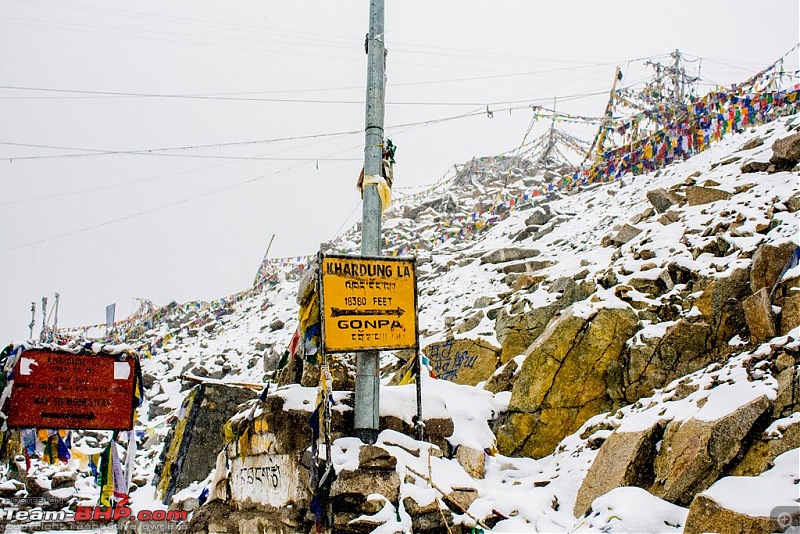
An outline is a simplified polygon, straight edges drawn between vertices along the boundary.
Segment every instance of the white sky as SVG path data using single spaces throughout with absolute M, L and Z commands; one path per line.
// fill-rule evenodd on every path
M 159 303 L 219 298 L 248 288 L 272 233 L 276 234 L 270 257 L 308 255 L 361 217 L 355 185 L 363 155 L 364 91 L 366 64 L 363 43 L 368 23 L 368 1 L 306 2 L 178 0 L 169 1 L 0 0 L 0 262 L 0 344 L 27 336 L 30 302 L 61 293 L 60 326 L 103 323 L 105 305 L 116 301 L 119 319 L 134 309 L 134 297 L 149 297 Z M 707 84 L 738 83 L 773 62 L 799 41 L 798 0 L 773 0 L 764 4 L 740 1 L 455 1 L 387 0 L 386 39 L 388 51 L 386 127 L 452 117 L 488 107 L 495 113 L 423 126 L 387 129 L 397 147 L 396 187 L 431 185 L 456 163 L 518 147 L 532 117 L 528 104 L 552 105 L 554 96 L 563 112 L 595 116 L 603 113 L 615 66 L 623 68 L 625 85 L 643 80 L 648 71 L 639 57 L 664 56 L 677 48 L 686 54 Z M 356 134 L 229 146 L 223 144 L 352 131 Z M 213 146 L 146 154 L 81 155 L 95 151 L 126 152 L 200 145 Z M 590 141 L 595 129 L 561 126 Z M 129 95 L 205 95 L 205 99 Z M 540 119 L 531 135 L 541 134 L 550 124 Z M 786 70 L 797 70 L 797 54 L 787 59 Z

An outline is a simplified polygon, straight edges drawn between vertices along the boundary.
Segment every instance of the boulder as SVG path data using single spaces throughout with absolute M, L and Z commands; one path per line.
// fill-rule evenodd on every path
M 442 500 L 449 509 L 458 514 L 461 514 L 469 508 L 478 497 L 478 490 L 474 488 L 454 487 L 451 492 L 446 495 L 444 495 Z
M 542 206 L 544 207 L 534 210 L 530 216 L 526 219 L 525 224 L 528 226 L 541 226 L 547 224 L 550 220 L 554 218 L 555 216 L 547 205 Z
M 710 187 L 694 186 L 688 186 L 685 191 L 687 203 L 692 206 L 702 205 L 721 200 L 727 200 L 733 197 L 731 193 L 718 189 Z
M 77 479 L 77 474 L 73 472 L 64 471 L 62 472 L 55 473 L 51 479 L 51 485 L 53 490 L 61 488 L 70 487 L 74 487 Z
M 165 504 L 169 503 L 173 494 L 186 488 L 194 481 L 203 481 L 215 469 L 217 454 L 225 445 L 221 430 L 224 424 L 237 413 L 241 404 L 256 397 L 257 393 L 249 389 L 219 384 L 208 384 L 200 383 L 192 389 L 186 397 L 182 410 L 183 416 L 175 421 L 164 446 L 155 479 L 158 490 L 157 494 Z
M 393 456 L 385 449 L 381 447 L 373 445 L 364 445 L 359 452 L 359 469 L 366 470 L 373 470 L 394 471 L 397 464 L 397 458 Z
M 563 277 L 554 281 L 549 288 L 549 293 L 561 293 L 557 302 L 546 306 L 525 311 L 518 305 L 509 312 L 502 310 L 498 316 L 495 326 L 497 337 L 501 344 L 501 362 L 505 363 L 520 354 L 524 353 L 545 329 L 549 322 L 558 312 L 577 302 L 584 300 L 593 294 L 595 290 L 595 284 L 587 281 L 578 282 L 568 277 Z
M 634 226 L 628 224 L 624 224 L 622 228 L 618 231 L 616 235 L 610 238 L 610 244 L 617 247 L 621 246 L 626 243 L 630 241 L 642 232 L 642 230 Z
M 741 166 L 741 172 L 746 174 L 751 173 L 762 172 L 766 172 L 770 166 L 770 164 L 766 162 L 761 162 L 751 161 Z
M 510 391 L 513 386 L 513 382 L 518 366 L 515 360 L 511 359 L 493 374 L 489 379 L 484 386 L 484 389 L 496 394 L 502 391 Z
M 482 340 L 459 339 L 455 340 L 451 339 L 441 342 L 433 343 L 422 349 L 429 359 L 432 369 L 438 378 L 447 380 L 466 385 L 475 385 L 488 379 L 494 372 L 500 364 L 500 349 Z
M 779 245 L 764 244 L 759 247 L 753 257 L 750 275 L 750 284 L 752 292 L 755 292 L 762 288 L 766 287 L 768 291 L 771 291 L 787 262 L 792 256 L 796 247 L 794 243 L 790 242 L 786 242 Z
M 750 274 L 747 269 L 735 269 L 727 277 L 715 278 L 708 282 L 704 291 L 696 300 L 695 304 L 711 328 L 711 348 L 725 348 L 732 337 L 741 333 L 746 327 L 742 305 L 742 301 L 751 294 Z
M 678 195 L 662 188 L 652 190 L 648 191 L 646 195 L 648 200 L 658 213 L 665 213 L 672 206 L 679 203 L 681 199 Z
M 533 260 L 529 261 L 525 261 L 513 263 L 503 266 L 500 270 L 503 274 L 516 273 L 533 273 L 547 268 L 555 264 L 555 262 L 548 260 Z
M 513 291 L 521 291 L 529 289 L 548 278 L 546 275 L 538 274 L 540 275 L 531 275 L 524 273 L 511 273 L 506 276 L 506 283 L 510 286 Z
M 675 210 L 668 210 L 663 214 L 659 217 L 658 222 L 663 225 L 666 226 L 673 223 L 677 222 L 680 218 L 680 213 Z
M 661 438 L 664 428 L 662 424 L 657 422 L 648 428 L 633 432 L 613 432 L 603 443 L 579 489 L 573 511 L 576 517 L 582 516 L 591 506 L 594 499 L 618 487 L 631 486 L 647 488 L 654 482 L 653 462 L 657 452 L 656 445 Z
M 449 454 L 450 448 L 450 444 L 448 440 L 453 434 L 454 430 L 454 425 L 452 419 L 448 418 L 433 418 L 429 419 L 426 417 L 424 422 L 425 426 L 424 432 L 426 441 L 435 445 L 440 450 Z M 396 416 L 389 415 L 380 417 L 379 426 L 379 430 L 390 429 L 409 436 L 415 436 L 415 429 L 413 425 Z M 352 428 L 352 421 L 349 426 Z
M 477 310 L 476 312 L 459 324 L 456 328 L 456 332 L 460 334 L 465 333 L 477 327 L 480 323 L 485 315 L 482 310 Z
M 734 533 L 765 532 L 783 532 L 793 526 L 800 526 L 800 507 L 796 501 L 797 489 L 797 479 L 800 478 L 798 467 L 798 457 L 800 450 L 794 449 L 783 454 L 775 459 L 775 466 L 770 470 L 756 477 L 727 476 L 719 480 L 707 490 L 700 494 L 692 501 L 686 523 L 684 532 L 691 534 L 705 532 L 729 532 Z
M 739 151 L 744 151 L 753 149 L 763 145 L 765 141 L 759 137 L 754 137 L 742 145 Z
M 0 498 L 7 499 L 14 497 L 19 491 L 25 489 L 25 485 L 21 481 L 15 480 L 8 480 L 0 484 Z
M 482 264 L 494 264 L 520 260 L 537 256 L 540 254 L 540 251 L 535 249 L 519 248 L 503 248 L 495 250 L 483 255 L 480 259 Z
M 713 421 L 704 421 L 696 418 L 685 421 L 672 421 L 667 425 L 660 450 L 655 462 L 655 481 L 649 490 L 653 494 L 666 500 L 682 506 L 688 505 L 696 494 L 709 487 L 742 451 L 744 439 L 752 429 L 757 420 L 771 408 L 771 404 L 766 396 L 761 396 L 737 408 L 731 413 Z
M 564 437 L 574 432 L 589 418 L 610 408 L 612 404 L 607 392 L 607 376 L 609 367 L 617 361 L 626 342 L 636 332 L 637 318 L 633 310 L 618 308 L 602 308 L 585 315 L 574 313 L 574 308 L 568 308 L 525 353 L 525 359 L 514 383 L 508 411 L 497 432 L 498 448 L 505 455 L 521 455 L 537 458 L 550 454 Z
M 795 192 L 785 203 L 787 210 L 791 213 L 795 213 L 800 210 L 800 192 Z
M 536 309 L 517 315 L 512 315 L 502 309 L 495 324 L 496 333 L 501 345 L 500 362 L 505 363 L 520 354 L 524 353 L 545 329 L 558 310 L 557 305 L 551 305 Z
M 380 518 L 374 518 L 364 515 L 359 512 L 339 512 L 334 514 L 333 528 L 333 532 L 344 534 L 367 534 L 373 532 L 379 527 L 386 523 L 386 517 Z
M 777 333 L 775 316 L 772 310 L 769 291 L 766 287 L 763 287 L 742 301 L 746 322 L 752 339 L 756 342 L 761 343 L 775 337 Z
M 780 325 L 780 334 L 785 335 L 790 331 L 800 325 L 800 292 L 796 291 L 791 294 L 782 298 L 780 301 L 781 310 Z
M 787 418 L 784 422 L 776 421 L 749 447 L 743 457 L 728 474 L 735 476 L 756 476 L 770 469 L 774 464 L 774 460 L 783 453 L 800 447 L 800 421 Z
M 455 458 L 469 476 L 475 479 L 483 479 L 485 475 L 485 454 L 483 450 L 476 449 L 460 444 L 456 450 Z
M 774 404 L 774 412 L 775 416 L 780 417 L 788 416 L 795 411 L 800 411 L 800 369 L 796 366 L 791 366 L 780 371 L 777 377 L 778 384 L 777 395 Z
M 669 273 L 665 268 L 657 277 L 640 277 L 629 279 L 628 284 L 641 293 L 648 295 L 652 298 L 656 298 L 672 290 L 674 284 Z
M 421 504 L 412 496 L 405 496 L 403 499 L 403 505 L 406 512 L 411 516 L 417 516 L 433 512 L 437 512 L 440 508 L 438 503 L 434 497 L 426 504 Z
M 400 479 L 396 471 L 366 470 L 344 470 L 340 471 L 330 490 L 330 499 L 335 510 L 357 510 L 367 499 L 370 494 L 380 494 L 387 498 L 392 504 L 397 505 L 399 497 Z
M 773 157 L 785 160 L 790 160 L 796 162 L 800 161 L 800 133 L 795 133 L 786 137 L 779 139 L 774 142 L 772 147 L 773 153 Z
M 703 368 L 714 360 L 714 355 L 710 348 L 711 328 L 705 321 L 691 322 L 685 319 L 681 319 L 666 330 L 661 338 L 642 338 L 640 343 L 630 344 L 623 353 L 622 362 L 622 383 L 619 388 L 621 392 L 620 402 L 631 403 L 652 394 L 655 389 L 662 387 L 675 379 Z

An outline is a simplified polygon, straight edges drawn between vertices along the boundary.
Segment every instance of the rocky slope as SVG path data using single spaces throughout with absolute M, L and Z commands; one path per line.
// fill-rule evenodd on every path
M 413 386 L 383 386 L 379 451 L 368 450 L 346 437 L 350 395 L 342 390 L 331 452 L 340 484 L 334 491 L 334 514 L 340 531 L 436 531 L 445 522 L 499 532 L 677 530 L 701 531 L 718 521 L 739 530 L 782 528 L 766 505 L 747 507 L 731 497 L 738 489 L 781 480 L 777 500 L 793 512 L 791 490 L 796 498 L 800 411 L 800 270 L 789 263 L 797 248 L 800 202 L 797 167 L 788 165 L 797 144 L 774 142 L 797 134 L 800 117 L 794 116 L 727 138 L 708 151 L 654 173 L 570 192 L 553 189 L 529 167 L 507 158 L 475 160 L 427 195 L 401 198 L 387 215 L 384 230 L 386 253 L 414 254 L 418 260 L 421 345 L 440 381 L 423 381 L 430 444 L 410 439 Z M 310 441 L 306 420 L 313 407 L 318 371 L 272 373 L 297 326 L 297 280 L 302 271 L 276 271 L 258 288 L 214 302 L 167 306 L 128 342 L 152 356 L 143 361 L 146 395 L 139 417 L 145 432 L 138 457 L 134 507 L 155 506 L 153 477 L 172 419 L 185 415 L 184 398 L 197 377 L 209 383 L 280 384 L 257 417 L 245 420 L 255 400 L 238 416 L 254 433 L 272 441 L 299 466 Z M 245 529 L 251 513 L 276 514 L 280 506 L 237 502 L 228 497 L 196 511 L 192 526 L 202 532 L 224 515 L 229 532 Z M 307 498 L 294 496 L 295 513 L 270 516 L 288 531 L 308 528 Z M 175 505 L 195 510 L 200 492 L 212 485 L 213 471 L 179 494 Z M 97 497 L 83 472 L 64 501 L 90 503 Z M 385 353 L 382 364 L 387 385 L 409 354 Z M 337 253 L 359 247 L 355 229 L 328 246 Z M 351 381 L 345 357 L 333 389 L 344 390 Z M 40 468 L 42 493 L 57 471 L 74 473 L 74 469 Z M 85 436 L 77 447 L 100 447 L 109 436 Z M 411 470 L 429 474 L 447 493 L 441 496 Z M 13 485 L 1 497 L 22 496 L 29 490 Z M 361 481 L 358 467 L 383 473 Z

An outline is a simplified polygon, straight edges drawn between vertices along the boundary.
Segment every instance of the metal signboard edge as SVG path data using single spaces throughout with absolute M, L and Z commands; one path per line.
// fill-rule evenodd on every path
M 332 352 L 327 349 L 325 322 L 324 311 L 323 272 L 323 261 L 327 256 L 321 249 L 318 253 L 317 266 L 317 280 L 316 280 L 319 302 L 320 339 L 320 351 L 327 354 Z

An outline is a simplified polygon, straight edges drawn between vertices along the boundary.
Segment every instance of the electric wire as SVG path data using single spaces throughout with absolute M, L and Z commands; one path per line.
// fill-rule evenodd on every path
M 156 155 L 164 152 L 211 148 L 217 148 L 289 141 L 304 139 L 361 134 L 363 130 L 351 130 L 347 131 L 258 140 L 180 146 L 176 147 L 155 148 L 132 150 L 107 150 L 49 145 L 40 145 L 0 141 L 2 145 L 31 147 L 38 148 L 72 150 L 82 152 L 77 154 L 66 154 L 2 157 L 0 161 L 9 161 L 9 162 L 40 159 L 67 158 L 95 156 L 118 155 Z M 447 117 L 396 125 L 387 127 L 387 131 L 417 126 L 424 126 L 457 120 L 469 117 L 483 115 L 487 113 L 482 104 L 475 104 L 482 106 L 478 109 L 474 109 L 467 112 Z M 554 97 L 547 97 L 505 102 L 506 107 L 494 108 L 491 112 L 513 111 L 528 108 L 534 103 L 550 100 Z M 557 97 L 559 101 L 569 101 L 604 94 L 607 90 L 602 89 L 595 91 Z M 197 157 L 194 155 L 174 155 L 180 157 Z M 323 160 L 321 158 L 308 158 L 309 161 Z M 245 157 L 236 159 L 254 159 Z M 495 106 L 494 103 L 487 106 Z
M 250 178 L 246 180 L 223 186 L 212 190 L 158 206 L 96 224 L 84 227 L 19 245 L 17 245 L 0 250 L 0 254 L 14 251 L 49 242 L 55 240 L 100 228 L 142 216 L 213 195 L 225 191 L 263 180 L 263 179 L 285 173 L 306 165 L 310 164 L 310 162 L 302 163 Z M 359 146 L 351 147 L 329 154 L 331 156 L 357 148 Z

